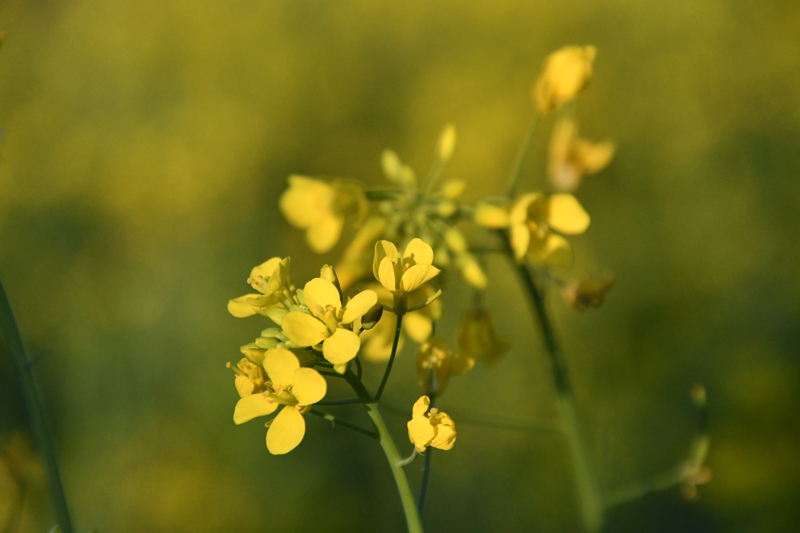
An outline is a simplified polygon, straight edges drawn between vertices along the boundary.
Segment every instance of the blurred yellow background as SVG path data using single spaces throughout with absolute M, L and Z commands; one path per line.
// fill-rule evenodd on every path
M 684 456 L 696 420 L 687 391 L 697 381 L 709 389 L 713 479 L 696 503 L 683 502 L 676 489 L 621 506 L 608 515 L 608 531 L 793 531 L 800 518 L 800 431 L 796 411 L 800 401 L 800 223 L 800 4 L 787 0 L 736 0 L 496 2 L 253 1 L 241 0 L 122 2 L 87 0 L 6 0 L 0 4 L 0 26 L 7 34 L 0 56 L 0 273 L 36 367 L 54 432 L 68 498 L 80 531 L 403 531 L 404 520 L 391 475 L 377 444 L 313 418 L 303 445 L 283 458 L 268 455 L 260 423 L 235 427 L 231 418 L 237 395 L 225 364 L 265 326 L 256 318 L 238 321 L 226 312 L 226 301 L 243 293 L 249 268 L 275 255 L 292 255 L 294 279 L 304 283 L 342 250 L 314 257 L 276 208 L 289 173 L 344 176 L 378 184 L 381 150 L 391 146 L 421 174 L 427 172 L 442 124 L 455 123 L 459 145 L 443 176 L 467 180 L 467 200 L 500 191 L 532 113 L 529 92 L 546 54 L 566 44 L 596 44 L 595 80 L 577 104 L 583 134 L 616 140 L 620 149 L 609 170 L 586 179 L 578 195 L 594 221 L 587 233 L 572 240 L 577 257 L 574 275 L 613 272 L 618 282 L 600 311 L 580 315 L 552 300 L 601 483 L 608 488 L 672 467 Z M 425 518 L 429 531 L 575 531 L 578 521 L 561 440 L 551 433 L 500 429 L 463 423 L 455 449 L 435 456 Z M 451 415 L 529 421 L 553 419 L 553 390 L 547 359 L 507 264 L 491 260 L 488 304 L 513 348 L 500 364 L 453 380 L 442 403 Z M 24 413 L 7 353 L 2 347 L 0 438 L 24 426 Z M 387 403 L 409 410 L 417 394 L 408 346 L 387 388 Z M 53 522 L 42 483 L 28 491 L 18 531 L 45 531 Z M 526 189 L 542 186 L 547 136 L 541 132 L 522 185 Z M 466 295 L 445 294 L 445 319 L 437 331 L 452 338 Z M 0 525 L 9 512 L 15 488 L 1 482 Z M 406 416 L 388 415 L 399 442 L 404 444 Z M 418 484 L 420 461 L 408 469 Z

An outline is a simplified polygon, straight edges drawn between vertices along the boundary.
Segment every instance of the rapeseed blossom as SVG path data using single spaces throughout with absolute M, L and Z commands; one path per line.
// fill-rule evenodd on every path
M 431 399 L 427 396 L 423 396 L 413 405 L 412 418 L 407 425 L 410 440 L 418 453 L 423 453 L 428 446 L 444 450 L 450 450 L 454 445 L 457 435 L 454 422 L 446 413 L 440 412 L 435 408 L 428 410 Z

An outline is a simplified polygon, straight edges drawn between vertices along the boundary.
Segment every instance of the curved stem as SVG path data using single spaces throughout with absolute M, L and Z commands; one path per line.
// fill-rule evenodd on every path
M 346 428 L 367 436 L 378 441 L 379 437 L 378 434 L 351 423 L 338 419 L 335 416 L 312 409 L 308 413 L 331 422 L 334 426 L 339 425 Z
M 583 525 L 586 531 L 593 532 L 598 531 L 602 525 L 604 510 L 595 478 L 591 468 L 585 442 L 582 433 L 572 386 L 567 370 L 565 360 L 548 315 L 543 296 L 530 270 L 523 264 L 516 263 L 508 236 L 505 232 L 498 232 L 510 260 L 514 265 L 527 292 L 532 309 L 540 327 L 546 351 L 550 357 L 553 375 L 558 395 L 558 401 L 562 427 L 573 468 L 573 474 Z
M 44 466 L 49 490 L 52 502 L 62 533 L 72 533 L 73 529 L 51 437 L 48 430 L 44 413 L 41 402 L 30 366 L 30 362 L 25 352 L 24 345 L 8 299 L 1 282 L 0 285 L 0 327 L 8 345 L 18 371 L 35 441 Z
M 374 398 L 375 403 L 379 401 L 387 382 L 396 356 L 401 330 L 401 326 L 403 314 L 398 314 L 397 317 L 396 329 L 390 358 L 388 362 L 381 382 Z
M 409 533 L 422 533 L 423 529 L 420 516 L 405 470 L 399 464 L 403 459 L 397 449 L 389 433 L 377 404 L 368 402 L 365 406 L 370 417 L 378 430 L 379 440 L 391 468 L 400 495 Z

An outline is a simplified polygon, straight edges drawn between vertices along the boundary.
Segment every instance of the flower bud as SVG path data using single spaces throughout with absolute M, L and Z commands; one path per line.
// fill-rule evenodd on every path
M 423 344 L 417 356 L 417 377 L 424 394 L 436 396 L 441 396 L 447 386 L 451 372 L 452 352 L 446 341 L 438 337 L 432 337 Z
M 562 289 L 562 295 L 567 303 L 577 310 L 582 311 L 592 308 L 597 308 L 602 304 L 606 293 L 614 286 L 614 280 L 613 276 L 605 276 L 600 278 L 589 278 L 572 282 Z
M 454 126 L 451 124 L 447 124 L 439 137 L 438 146 L 438 155 L 441 160 L 445 162 L 451 158 L 455 147 L 456 139 L 456 134 Z
M 363 330 L 369 330 L 373 328 L 378 322 L 381 318 L 383 313 L 383 309 L 382 305 L 379 301 L 365 313 L 361 318 L 361 326 Z
M 595 46 L 567 46 L 549 55 L 546 59 L 544 69 L 533 88 L 533 98 L 540 111 L 544 113 L 560 108 L 563 104 L 574 99 L 577 94 L 584 90 L 591 80 L 592 74 L 592 64 L 597 51 Z

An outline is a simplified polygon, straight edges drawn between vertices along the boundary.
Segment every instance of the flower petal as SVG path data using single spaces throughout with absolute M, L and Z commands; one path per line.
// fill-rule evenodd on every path
M 259 265 L 252 269 L 250 274 L 250 278 L 254 278 L 260 276 L 267 279 L 272 275 L 274 271 L 279 265 L 282 259 L 279 257 L 274 257 Z
M 400 281 L 400 287 L 402 291 L 409 292 L 415 290 L 440 273 L 439 269 L 429 264 L 417 264 L 412 266 L 405 272 L 404 272 Z
M 304 290 L 304 296 L 307 305 L 311 310 L 315 305 L 319 305 L 324 309 L 329 305 L 337 309 L 342 308 L 339 292 L 334 284 L 327 280 L 322 278 L 315 278 L 306 283 Z
M 424 417 L 430 405 L 430 398 L 425 395 L 419 398 L 415 403 L 412 408 L 412 418 Z
M 267 351 L 264 359 L 263 366 L 273 384 L 286 388 L 292 385 L 295 371 L 300 368 L 300 363 L 296 356 L 290 351 L 283 348 L 274 348 Z
M 373 273 L 377 281 L 380 281 L 380 274 L 379 270 L 384 258 L 389 258 L 390 262 L 393 263 L 397 261 L 397 250 L 394 244 L 389 241 L 381 240 L 375 244 L 375 253 L 373 263 Z M 395 289 L 393 284 L 391 290 Z
M 323 342 L 323 356 L 327 360 L 335 365 L 345 363 L 353 359 L 357 354 L 361 344 L 359 337 L 351 331 L 339 327 L 332 335 Z
M 542 193 L 538 192 L 526 194 L 519 198 L 514 204 L 511 209 L 509 217 L 509 221 L 511 225 L 522 224 L 526 222 L 528 218 L 528 208 L 535 202 L 540 201 L 543 197 Z
M 505 208 L 489 204 L 479 204 L 474 211 L 473 218 L 477 224 L 484 227 L 497 229 L 507 227 L 509 224 L 509 212 Z
M 299 405 L 304 406 L 313 404 L 323 399 L 327 391 L 327 383 L 324 377 L 317 371 L 311 368 L 300 368 L 294 371 L 292 388 L 291 392 L 297 400 Z
M 352 322 L 357 318 L 362 316 L 374 306 L 378 301 L 378 296 L 373 290 L 364 290 L 351 299 L 346 305 L 341 323 L 348 324 Z
M 549 207 L 548 222 L 554 229 L 562 233 L 570 235 L 580 234 L 586 231 L 590 222 L 589 216 L 574 196 L 564 193 L 560 193 L 550 197 L 548 203 Z
M 280 196 L 279 208 L 290 224 L 300 228 L 307 228 L 319 220 L 323 214 L 329 212 L 333 197 L 333 188 L 325 182 L 302 176 L 293 175 L 289 177 L 289 188 Z
M 233 417 L 234 422 L 238 425 L 244 423 L 257 417 L 269 415 L 277 409 L 278 404 L 272 401 L 262 393 L 258 393 L 241 398 L 236 405 Z
M 403 330 L 417 343 L 423 343 L 430 337 L 433 328 L 431 319 L 421 311 L 416 311 L 405 314 L 402 323 Z
M 241 398 L 249 397 L 253 392 L 255 388 L 254 382 L 247 377 L 242 375 L 235 375 L 235 386 Z
M 334 247 L 339 240 L 344 222 L 344 218 L 336 216 L 330 213 L 326 213 L 322 217 L 309 227 L 306 235 L 306 239 L 309 246 L 314 252 L 319 254 L 327 252 Z
M 286 313 L 281 323 L 281 327 L 290 340 L 299 346 L 305 347 L 317 345 L 330 334 L 326 325 L 312 316 L 302 312 L 296 311 Z
M 524 223 L 522 224 L 515 224 L 510 227 L 510 236 L 511 246 L 514 252 L 515 259 L 519 262 L 525 255 L 528 249 L 530 242 L 530 231 Z
M 269 428 L 266 438 L 266 445 L 270 453 L 274 455 L 280 455 L 285 454 L 291 451 L 299 445 L 303 438 L 305 433 L 305 422 L 303 417 L 297 408 L 292 406 L 285 406 L 272 422 Z
M 397 288 L 396 284 L 395 269 L 395 263 L 388 257 L 384 257 L 380 263 L 377 276 L 376 277 L 383 287 L 392 292 L 396 292 Z
M 406 247 L 403 256 L 404 264 L 409 263 L 413 265 L 427 264 L 428 265 L 432 264 L 433 258 L 433 251 L 430 245 L 429 245 L 419 238 L 413 238 Z
M 435 434 L 430 442 L 430 446 L 443 450 L 448 450 L 453 447 L 457 436 L 454 423 L 450 417 L 445 413 L 439 413 L 433 416 L 432 424 Z
M 249 294 L 230 300 L 229 300 L 227 308 L 231 315 L 235 317 L 247 317 L 256 314 L 256 312 L 253 307 L 248 301 L 253 298 L 261 296 L 261 294 Z

